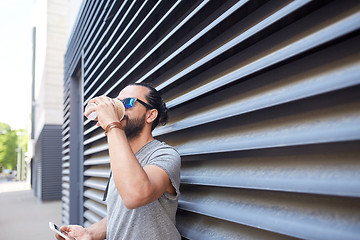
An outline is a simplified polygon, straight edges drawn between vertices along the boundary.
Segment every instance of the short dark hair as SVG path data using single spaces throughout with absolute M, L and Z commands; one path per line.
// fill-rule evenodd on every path
M 154 121 L 152 125 L 152 129 L 150 130 L 154 130 L 157 127 L 160 122 L 161 125 L 165 125 L 168 121 L 168 109 L 166 106 L 166 104 L 160 94 L 151 84 L 147 83 L 132 83 L 134 84 L 129 84 L 132 85 L 145 87 L 150 90 L 149 91 L 147 95 L 145 96 L 148 103 L 153 109 L 157 109 L 158 113 L 157 117 Z

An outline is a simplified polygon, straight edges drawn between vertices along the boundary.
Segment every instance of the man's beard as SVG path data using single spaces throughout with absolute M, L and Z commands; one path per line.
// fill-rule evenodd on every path
M 124 128 L 125 133 L 128 139 L 133 139 L 139 136 L 145 125 L 145 113 L 142 118 L 129 119 L 125 114 L 124 118 L 126 121 L 126 125 Z

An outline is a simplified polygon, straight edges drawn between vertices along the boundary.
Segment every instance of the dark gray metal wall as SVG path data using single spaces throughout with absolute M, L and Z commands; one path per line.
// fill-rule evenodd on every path
M 69 222 L 69 197 L 71 186 L 69 178 L 71 168 L 70 139 L 82 140 L 83 169 L 78 172 L 82 176 L 83 218 L 78 221 L 88 226 L 106 215 L 106 205 L 101 200 L 109 172 L 108 148 L 104 134 L 93 122 L 83 119 L 83 136 L 71 138 L 71 79 L 80 68 L 82 76 L 83 108 L 92 97 L 104 94 L 114 98 L 122 88 L 131 82 L 151 82 L 163 95 L 169 108 L 170 124 L 153 130 L 154 136 L 176 147 L 182 156 L 181 189 L 177 225 L 183 237 L 190 239 L 360 239 L 360 85 L 360 1 L 303 1 L 84 1 L 70 39 L 65 59 L 63 155 L 63 222 Z
M 44 125 L 43 129 L 41 133 L 35 146 L 35 157 L 33 160 L 34 162 L 32 170 L 32 187 L 36 196 L 37 196 L 42 200 L 56 200 L 61 199 L 62 194 L 61 193 L 62 159 L 61 146 L 61 125 Z

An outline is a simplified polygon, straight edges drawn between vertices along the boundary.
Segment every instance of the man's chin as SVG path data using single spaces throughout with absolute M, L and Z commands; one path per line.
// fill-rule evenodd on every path
M 125 120 L 125 122 L 124 123 L 120 123 L 123 125 L 125 133 L 128 139 L 128 140 L 136 138 L 139 136 L 144 128 L 145 120 L 145 113 L 141 119 L 128 120 L 130 119 L 126 116 L 125 115 L 122 121 Z

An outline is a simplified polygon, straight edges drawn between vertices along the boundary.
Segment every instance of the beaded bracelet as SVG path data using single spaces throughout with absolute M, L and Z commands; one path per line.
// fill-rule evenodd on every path
M 105 131 L 105 135 L 107 135 L 108 131 L 113 128 L 118 128 L 123 130 L 123 128 L 120 122 L 114 122 L 110 123 L 106 126 Z

